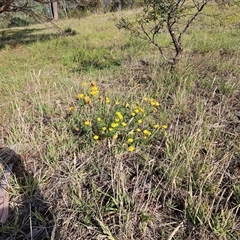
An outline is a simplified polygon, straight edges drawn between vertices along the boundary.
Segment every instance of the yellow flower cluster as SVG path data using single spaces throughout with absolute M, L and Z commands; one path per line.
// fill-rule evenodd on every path
M 111 124 L 112 129 L 113 128 L 115 128 L 119 126 L 119 124 L 114 122 Z
M 85 104 L 87 104 L 91 105 L 92 104 L 92 100 L 91 100 L 90 96 L 95 96 L 99 94 L 99 92 L 98 88 L 94 82 L 91 82 L 89 94 L 79 93 L 77 97 L 79 98 L 77 99 L 81 99 L 83 100 Z M 87 86 L 87 83 L 86 82 L 82 82 L 82 86 L 85 87 Z
M 87 82 L 82 82 L 83 92 L 78 94 L 80 106 L 83 107 L 85 104 L 93 106 L 91 108 L 87 108 L 85 119 L 81 121 L 86 130 L 86 134 L 89 134 L 92 141 L 98 142 L 106 138 L 114 140 L 114 144 L 122 147 L 131 152 L 135 151 L 136 146 L 140 146 L 147 143 L 149 139 L 154 137 L 156 133 L 160 133 L 163 136 L 167 136 L 164 130 L 168 129 L 167 125 L 160 125 L 158 122 L 157 115 L 158 107 L 160 106 L 159 102 L 152 98 L 144 98 L 143 101 L 137 101 L 133 106 L 128 103 L 122 103 L 121 100 L 111 99 L 108 97 L 99 96 L 99 89 L 95 82 L 91 82 L 88 86 Z M 69 111 L 78 112 L 73 110 L 78 107 L 70 106 Z M 85 114 L 85 110 L 81 108 L 81 113 Z M 100 111 L 96 112 L 97 108 Z M 76 117 L 76 114 L 72 115 Z M 78 123 L 79 119 L 77 119 Z
M 145 129 L 143 132 L 145 135 L 149 137 L 151 134 L 151 132 Z
M 149 102 L 151 103 L 150 104 L 153 106 L 157 106 L 161 105 L 157 102 L 153 100 Z
M 134 109 L 135 114 L 136 113 L 140 113 L 138 112 L 143 113 L 144 111 L 144 109 L 138 106 L 135 106 Z
M 78 93 L 78 97 L 77 95 L 78 99 L 83 99 L 84 103 L 91 105 L 92 102 L 90 97 L 87 95 L 82 94 L 84 93 L 80 93 L 79 95 Z
M 122 116 L 121 112 L 117 111 L 116 113 L 117 117 L 121 120 L 123 120 L 123 114 Z
M 150 103 L 150 105 L 157 107 L 160 106 L 159 102 L 158 102 L 152 98 L 144 98 L 144 101 L 146 101 Z
M 99 91 L 97 86 L 96 86 L 95 82 L 92 82 L 91 85 L 90 90 L 90 94 L 93 96 L 95 96 L 99 94 Z

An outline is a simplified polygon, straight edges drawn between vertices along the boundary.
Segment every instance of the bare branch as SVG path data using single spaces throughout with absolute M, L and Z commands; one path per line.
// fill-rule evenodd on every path
M 187 31 L 191 24 L 202 11 L 204 8 L 211 0 L 207 0 L 206 2 L 205 0 L 201 6 L 198 5 L 197 10 L 197 12 L 188 20 L 186 26 L 185 24 L 185 28 L 181 31 L 181 33 L 179 34 L 178 41 L 181 41 L 182 35 Z

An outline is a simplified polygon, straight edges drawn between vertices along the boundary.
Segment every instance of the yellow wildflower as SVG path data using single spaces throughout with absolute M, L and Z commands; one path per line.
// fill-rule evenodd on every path
M 82 82 L 81 86 L 82 85 L 84 87 L 86 87 L 87 83 L 86 81 Z
M 101 120 L 100 116 L 99 118 L 98 116 L 97 121 L 100 122 Z
M 113 129 L 114 128 L 111 128 L 107 129 L 111 132 Z
M 118 138 L 118 134 L 117 133 L 113 135 L 113 139 L 117 139 Z
M 160 127 L 159 124 L 155 124 L 152 126 L 156 129 Z
M 142 129 L 138 128 L 137 127 L 136 132 L 141 132 L 141 130 Z
M 119 126 L 119 124 L 117 123 L 112 123 L 111 126 L 113 128 L 115 128 Z
M 142 119 L 139 119 L 138 122 L 140 125 L 142 123 Z
M 91 89 L 93 91 L 98 91 L 98 87 L 96 86 L 92 86 Z
M 153 106 L 155 106 L 155 102 L 154 101 L 150 101 L 150 104 Z
M 129 138 L 127 141 L 129 142 L 127 143 L 132 143 L 134 141 L 133 138 Z
M 70 113 L 72 110 L 73 112 L 75 108 L 72 106 L 70 107 L 69 108 Z
M 92 86 L 91 84 L 91 89 L 90 94 L 93 96 L 98 95 L 99 91 L 98 93 L 98 87 L 95 85 Z
M 106 127 L 102 127 L 102 130 L 105 131 L 106 131 L 107 128 Z
M 96 91 L 92 90 L 91 92 L 90 90 L 90 94 L 93 96 L 94 96 L 98 95 L 98 91 Z
M 98 140 L 99 138 L 99 136 L 97 135 L 95 135 L 93 136 L 94 140 Z
M 122 116 L 121 112 L 116 112 L 117 117 L 121 120 L 123 119 L 123 114 Z
M 105 101 L 107 104 L 110 103 L 110 99 L 107 97 L 106 96 Z
M 91 125 L 89 124 L 91 123 L 87 120 L 83 123 L 87 126 Z
M 128 123 L 123 122 L 121 123 L 124 128 L 127 124 Z
M 156 107 L 160 105 L 159 103 L 152 98 L 150 99 L 150 103 L 152 106 L 156 106 Z
M 169 127 L 167 125 L 163 125 L 162 127 L 163 129 L 167 129 Z
M 134 117 L 136 114 L 133 112 L 130 114 Z
M 133 110 L 137 113 L 142 112 L 144 112 L 144 109 L 138 106 L 135 106 L 134 109 L 136 110 Z
M 78 98 L 80 99 L 84 98 L 84 94 L 80 93 L 79 95 L 78 93 Z
M 135 148 L 133 146 L 129 146 L 128 149 L 128 151 L 132 152 L 132 150 L 133 152 Z
M 145 135 L 150 136 L 151 134 L 151 132 L 145 129 L 143 132 Z

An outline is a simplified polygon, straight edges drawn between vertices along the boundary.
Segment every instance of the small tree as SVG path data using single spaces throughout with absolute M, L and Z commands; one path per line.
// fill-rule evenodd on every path
M 183 53 L 182 38 L 193 22 L 203 10 L 204 8 L 211 0 L 144 0 L 143 13 L 139 15 L 135 21 L 131 23 L 128 19 L 122 18 L 120 19 L 117 25 L 118 28 L 123 28 L 130 31 L 133 35 L 141 38 L 146 40 L 156 46 L 163 58 L 173 66 L 181 59 Z M 159 37 L 160 35 L 165 33 L 166 31 L 170 37 L 172 45 L 174 46 L 174 54 L 170 57 L 165 55 L 164 50 L 164 46 Z

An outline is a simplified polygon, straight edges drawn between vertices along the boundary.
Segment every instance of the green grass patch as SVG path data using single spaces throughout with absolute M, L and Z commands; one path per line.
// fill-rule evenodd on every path
M 63 34 L 51 24 L 37 25 L 1 31 L 0 56 L 0 86 L 2 93 L 0 97 L 1 145 L 10 147 L 19 154 L 18 163 L 13 170 L 10 191 L 10 213 L 7 223 L 0 227 L 1 239 L 12 238 L 83 239 L 239 239 L 239 209 L 240 205 L 239 158 L 240 154 L 239 135 L 240 102 L 239 67 L 239 30 L 236 26 L 235 6 L 223 11 L 210 7 L 205 13 L 216 12 L 224 25 L 205 15 L 195 23 L 184 39 L 184 57 L 174 70 L 170 70 L 154 47 L 141 40 L 131 38 L 124 32 L 117 29 L 114 19 L 122 15 L 133 17 L 139 10 L 122 12 L 114 16 L 110 14 L 95 14 L 82 19 L 72 19 L 59 21 L 58 26 L 76 32 L 75 36 Z M 6 159 L 6 154 L 0 151 L 0 160 Z

